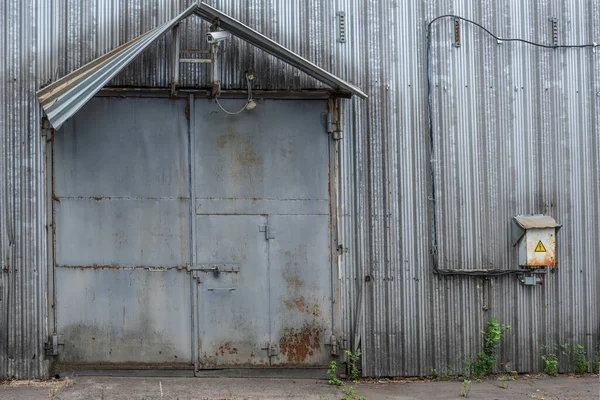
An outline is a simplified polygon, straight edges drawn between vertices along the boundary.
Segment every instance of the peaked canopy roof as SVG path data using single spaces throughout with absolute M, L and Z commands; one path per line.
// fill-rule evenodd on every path
M 368 96 L 357 87 L 332 74 L 233 18 L 204 3 L 192 5 L 176 17 L 96 59 L 37 92 L 38 97 L 44 111 L 52 126 L 57 129 L 87 103 L 90 99 L 152 43 L 165 33 L 174 28 L 179 22 L 193 14 L 211 23 L 217 19 L 221 28 L 267 52 L 337 90 L 345 91 L 364 99 Z

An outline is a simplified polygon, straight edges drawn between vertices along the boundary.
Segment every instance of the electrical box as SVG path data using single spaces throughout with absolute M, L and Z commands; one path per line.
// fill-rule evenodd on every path
M 561 226 L 554 218 L 546 215 L 537 214 L 535 215 L 519 215 L 513 217 L 511 225 L 511 237 L 513 245 L 518 247 L 518 254 L 519 266 L 524 267 L 552 267 L 556 266 L 556 234 Z

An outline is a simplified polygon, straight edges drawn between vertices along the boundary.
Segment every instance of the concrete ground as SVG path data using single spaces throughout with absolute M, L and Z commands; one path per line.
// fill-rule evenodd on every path
M 347 391 L 354 386 L 350 382 L 342 387 L 331 386 L 324 380 L 296 379 L 230 378 L 154 377 L 150 378 L 132 377 L 75 377 L 63 380 L 42 382 L 12 381 L 0 384 L 0 399 L 5 400 L 17 399 L 22 400 L 46 399 L 59 400 L 99 399 L 103 400 L 116 399 L 206 399 L 217 400 L 268 399 L 320 399 L 339 400 L 345 397 L 357 400 L 359 395 L 369 400 L 388 399 L 463 399 L 460 394 L 465 388 L 461 381 L 399 380 L 381 380 L 358 383 L 358 395 L 354 397 Z M 469 399 L 600 399 L 600 381 L 598 375 L 574 376 L 563 375 L 555 378 L 519 376 L 516 380 L 504 381 L 497 378 L 491 378 L 480 381 L 473 380 L 468 395 Z

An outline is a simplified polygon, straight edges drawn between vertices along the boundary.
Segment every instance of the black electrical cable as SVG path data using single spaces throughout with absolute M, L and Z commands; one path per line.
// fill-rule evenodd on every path
M 433 268 L 435 274 L 446 276 L 451 275 L 483 277 L 500 276 L 514 274 L 522 274 L 531 270 L 526 269 L 482 269 L 472 270 L 450 269 L 443 269 L 439 268 L 438 252 L 437 245 L 437 229 L 435 183 L 434 160 L 434 135 L 432 114 L 431 53 L 432 29 L 433 24 L 439 20 L 446 19 L 460 20 L 473 25 L 479 28 L 499 42 L 520 42 L 537 47 L 549 49 L 572 48 L 593 48 L 597 47 L 597 43 L 578 45 L 548 45 L 534 42 L 518 38 L 502 38 L 496 35 L 480 24 L 466 18 L 455 15 L 441 15 L 429 22 L 427 26 L 427 53 L 426 53 L 428 113 L 430 150 L 430 160 L 429 164 L 431 199 L 432 204 L 431 221 L 431 252 L 433 259 Z

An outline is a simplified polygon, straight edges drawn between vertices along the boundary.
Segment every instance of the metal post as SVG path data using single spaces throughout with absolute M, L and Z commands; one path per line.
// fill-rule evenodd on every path
M 195 376 L 198 371 L 198 335 L 199 331 L 198 314 L 198 283 L 193 271 L 193 267 L 196 261 L 195 219 L 195 192 L 194 188 L 195 176 L 195 162 L 194 129 L 195 125 L 194 110 L 194 95 L 189 93 L 188 100 L 189 119 L 188 124 L 188 177 L 190 204 L 189 208 L 190 218 L 190 239 L 189 243 L 190 249 L 190 259 L 189 263 L 190 269 L 190 290 L 192 305 L 191 309 L 192 335 L 192 350 L 191 354 L 193 358 L 194 370 Z
M 55 248 L 54 244 L 55 240 L 54 199 L 54 170 L 53 161 L 54 131 L 45 117 L 42 121 L 42 140 L 44 144 L 45 158 L 45 189 L 46 209 L 47 269 L 47 279 L 48 329 L 48 334 L 51 336 L 57 334 L 56 327 L 56 302 L 55 279 Z
M 338 186 L 339 156 L 339 140 L 336 140 L 336 132 L 340 130 L 339 103 L 338 99 L 333 98 L 329 100 L 328 105 L 331 124 L 328 130 L 331 129 L 329 133 L 329 148 L 330 166 L 329 177 L 331 212 L 330 218 L 331 234 L 331 249 L 332 253 L 331 278 L 332 304 L 332 334 L 331 343 L 332 347 L 331 351 L 332 355 L 338 355 L 338 346 L 334 346 L 334 342 L 339 342 L 336 338 L 340 337 L 338 330 L 340 326 L 341 306 L 340 298 L 339 281 L 341 274 L 341 264 L 343 255 L 341 249 L 343 245 L 341 241 L 339 227 L 339 190 Z
M 211 48 L 212 50 L 211 61 L 212 59 L 212 97 L 217 97 L 221 94 L 221 89 L 219 73 L 218 47 L 218 43 L 213 43 Z
M 174 96 L 176 87 L 179 83 L 179 73 L 180 43 L 179 24 L 176 24 L 172 30 L 172 55 L 171 53 L 172 61 L 172 68 L 171 91 L 171 96 Z

